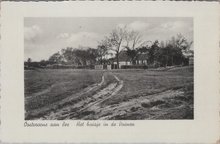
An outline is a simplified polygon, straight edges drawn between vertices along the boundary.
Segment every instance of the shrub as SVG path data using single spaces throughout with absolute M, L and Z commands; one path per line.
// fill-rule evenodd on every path
M 145 65 L 123 65 L 122 64 L 121 69 L 147 69 L 149 67 Z

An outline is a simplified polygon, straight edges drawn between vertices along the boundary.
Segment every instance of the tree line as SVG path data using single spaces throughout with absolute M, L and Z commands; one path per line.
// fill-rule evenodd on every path
M 128 28 L 129 27 L 123 26 L 125 27 L 118 27 L 112 30 L 107 36 L 102 39 L 104 40 L 99 41 L 97 48 L 83 47 L 75 48 L 69 47 L 65 48 L 58 52 L 57 52 L 50 56 L 48 60 L 43 60 L 37 63 L 37 64 L 41 66 L 45 66 L 54 64 L 83 66 L 99 64 L 111 64 L 114 59 L 117 63 L 117 67 L 119 67 L 119 56 L 121 51 L 125 51 L 130 61 L 133 65 L 137 65 L 136 60 L 137 62 L 139 54 L 147 54 L 147 64 L 153 66 L 153 67 L 179 65 L 187 65 L 189 60 L 187 56 L 193 55 L 193 51 L 190 48 L 192 44 L 192 41 L 189 41 L 181 34 L 174 36 L 165 42 L 156 40 L 152 42 L 153 41 L 144 41 L 142 35 L 138 32 Z M 27 60 L 26 65 L 31 64 L 31 59 Z

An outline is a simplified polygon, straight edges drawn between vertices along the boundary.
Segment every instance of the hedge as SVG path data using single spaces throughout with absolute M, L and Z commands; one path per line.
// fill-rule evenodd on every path
M 147 69 L 149 67 L 146 65 L 123 65 L 122 64 L 121 69 Z

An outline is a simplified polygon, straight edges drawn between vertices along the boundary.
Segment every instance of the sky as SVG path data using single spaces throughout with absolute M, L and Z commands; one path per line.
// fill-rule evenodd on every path
M 24 18 L 24 60 L 30 58 L 34 61 L 46 60 L 53 54 L 59 51 L 64 48 L 69 47 L 75 48 L 84 47 L 89 47 L 96 48 L 98 44 L 104 37 L 109 35 L 109 34 L 114 28 L 126 25 L 128 27 L 140 33 L 143 41 L 156 41 L 154 40 L 164 41 L 169 40 L 171 37 L 181 33 L 188 41 L 193 41 L 193 18 L 171 18 L 159 17 L 155 18 L 151 17 L 88 17 L 90 18 L 85 17 L 71 18 L 68 17 L 64 18 Z

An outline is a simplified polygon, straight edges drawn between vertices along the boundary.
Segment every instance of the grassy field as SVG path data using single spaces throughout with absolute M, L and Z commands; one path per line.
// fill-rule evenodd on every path
M 50 104 L 58 101 L 67 97 L 72 96 L 80 91 L 85 88 L 91 85 L 100 81 L 101 81 L 101 77 L 103 73 L 103 71 L 81 70 L 37 70 L 39 71 L 33 70 L 29 70 L 31 71 L 25 71 L 25 101 L 26 99 L 25 107 L 26 111 L 31 111 L 29 110 L 37 109 Z
M 25 103 L 26 119 L 193 119 L 193 67 L 178 67 L 170 69 L 140 70 L 114 70 L 110 71 L 94 70 L 35 70 L 25 71 Z
M 118 114 L 117 117 L 113 117 L 113 119 L 138 119 L 156 119 L 189 119 L 193 118 L 193 86 L 194 88 L 193 79 L 193 67 L 186 67 L 184 68 L 175 68 L 168 70 L 160 70 L 162 71 L 154 70 L 132 70 L 128 71 L 124 70 L 114 72 L 118 77 L 124 81 L 124 86 L 118 94 L 113 96 L 102 104 L 106 106 L 109 105 L 121 105 L 126 104 L 130 101 L 134 102 L 124 107 L 125 112 L 119 110 L 118 113 L 122 112 L 122 114 Z M 135 101 L 139 101 L 136 104 Z
M 126 99 L 136 98 L 142 95 L 149 95 L 162 92 L 168 90 L 173 89 L 173 90 L 191 86 L 193 85 L 193 77 L 192 72 L 170 71 L 163 71 L 133 70 L 128 71 L 124 70 L 114 72 L 120 79 L 124 80 L 124 86 L 120 92 L 109 100 L 108 99 L 108 103 L 115 102 L 120 104 L 121 100 Z

